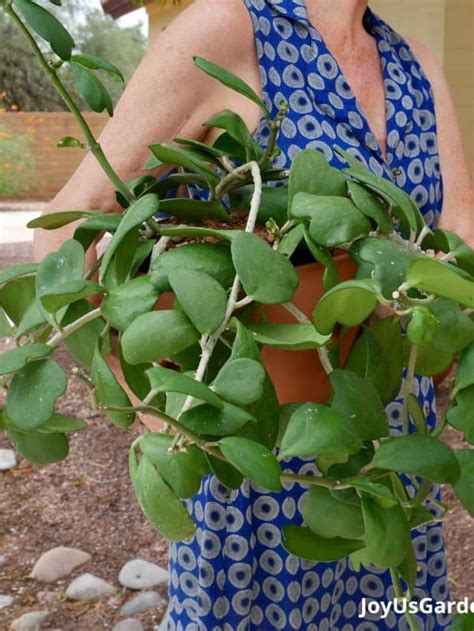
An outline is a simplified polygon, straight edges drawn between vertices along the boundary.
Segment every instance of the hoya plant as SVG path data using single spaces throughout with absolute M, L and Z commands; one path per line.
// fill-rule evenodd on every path
M 122 78 L 119 70 L 104 59 L 73 54 L 74 42 L 62 25 L 43 7 L 29 0 L 8 0 L 2 7 L 28 38 L 39 61 L 81 125 L 84 139 L 64 138 L 58 144 L 91 150 L 113 183 L 123 211 L 112 215 L 96 210 L 74 210 L 41 216 L 28 226 L 50 231 L 81 219 L 72 239 L 39 262 L 5 268 L 0 274 L 0 332 L 13 341 L 0 359 L 0 384 L 6 395 L 0 425 L 20 454 L 34 464 L 45 465 L 67 457 L 69 433 L 87 430 L 87 420 L 67 417 L 56 411 L 57 400 L 66 392 L 69 379 L 81 378 L 90 390 L 91 404 L 125 432 L 142 412 L 163 421 L 162 431 L 142 433 L 130 446 L 130 474 L 139 505 L 155 528 L 170 541 L 192 538 L 196 527 L 182 500 L 197 494 L 202 478 L 212 472 L 227 487 L 238 488 L 245 477 L 271 492 L 280 492 L 284 481 L 298 482 L 310 489 L 303 507 L 304 525 L 287 525 L 283 530 L 284 547 L 301 558 L 325 562 L 349 557 L 354 567 L 373 565 L 391 572 L 397 596 L 412 596 L 416 575 L 416 560 L 409 532 L 414 528 L 442 519 L 448 508 L 432 495 L 435 483 L 450 485 L 468 512 L 474 516 L 474 450 L 453 450 L 441 440 L 445 427 L 454 427 L 470 445 L 474 444 L 474 252 L 461 238 L 446 229 L 430 230 L 412 199 L 390 182 L 373 174 L 352 156 L 337 149 L 346 166 L 340 170 L 330 167 L 319 152 L 307 149 L 296 156 L 289 170 L 274 169 L 280 123 L 288 111 L 285 102 L 273 118 L 256 93 L 235 75 L 199 57 L 194 62 L 203 71 L 260 106 L 270 131 L 268 149 L 259 147 L 239 115 L 227 109 L 204 124 L 222 131 L 212 147 L 182 136 L 170 144 L 154 144 L 142 177 L 128 183 L 120 180 L 61 81 L 57 69 L 67 65 L 84 97 L 94 111 L 113 110 L 99 72 Z M 308 350 L 318 354 L 332 390 L 322 403 L 303 400 L 281 405 L 261 354 L 268 348 L 283 351 Z M 434 428 L 427 425 L 425 411 L 412 391 L 415 375 L 436 376 L 456 361 L 460 362 L 447 410 Z M 304 313 L 293 301 L 300 279 L 291 259 L 304 247 L 322 273 L 321 297 Z M 293 456 L 315 459 L 318 475 L 297 475 L 285 471 L 284 459 Z M 384 407 L 400 395 L 402 403 L 402 431 L 392 437 Z M 85 251 L 103 234 L 110 235 L 107 247 L 92 269 L 85 266 Z M 55 359 L 56 350 L 64 344 L 80 366 L 67 376 Z M 277 306 L 291 314 L 293 323 L 269 321 L 266 311 Z M 200 190 L 200 200 L 172 196 L 181 184 Z M 353 264 L 352 279 L 340 280 L 341 251 Z M 113 373 L 107 359 L 112 351 L 120 358 L 122 380 Z M 159 180 L 152 171 L 167 164 L 173 168 Z M 51 49 L 40 48 L 30 32 L 35 31 Z M 370 317 L 382 307 L 391 315 L 383 319 Z M 340 352 L 348 339 L 350 353 Z

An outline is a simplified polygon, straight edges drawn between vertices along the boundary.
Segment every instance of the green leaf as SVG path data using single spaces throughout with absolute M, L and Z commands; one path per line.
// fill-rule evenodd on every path
M 98 339 L 104 330 L 105 324 L 104 320 L 99 318 L 89 322 L 73 333 L 67 336 L 64 342 L 72 356 L 78 361 L 89 368 L 91 365 Z M 94 308 L 90 303 L 84 300 L 71 304 L 62 320 L 62 325 L 66 326 L 77 320 L 81 317 L 91 312 Z
M 304 224 L 298 224 L 298 225 L 285 234 L 279 243 L 277 249 L 279 253 L 289 258 L 294 254 L 301 242 L 304 237 L 305 228 Z
M 423 242 L 423 247 L 437 250 L 446 253 L 450 253 L 456 258 L 456 262 L 458 266 L 468 272 L 469 274 L 474 275 L 474 250 L 461 238 L 456 234 L 446 229 L 437 229 L 432 236 L 427 237 Z
M 89 211 L 65 211 L 61 212 L 44 214 L 28 222 L 27 227 L 33 229 L 41 228 L 47 230 L 53 230 L 62 227 L 80 219 L 93 217 L 94 213 Z
M 340 537 L 350 539 L 357 539 L 363 537 L 364 533 L 364 524 L 360 507 L 340 501 L 333 496 L 328 489 L 311 484 L 308 496 L 302 507 L 302 513 L 305 524 L 309 526 L 313 533 L 323 538 L 332 539 L 336 537 Z
M 114 233 L 118 227 L 122 219 L 121 215 L 117 213 L 109 214 L 96 212 L 94 216 L 81 223 L 74 233 L 74 239 L 78 241 L 86 251 L 97 236 L 103 232 Z
M 411 543 L 407 548 L 407 553 L 403 561 L 397 568 L 397 570 L 401 577 L 405 580 L 408 590 L 409 595 L 413 593 L 415 587 L 418 569 L 417 566 L 417 560 L 413 544 Z
M 354 344 L 346 364 L 346 368 L 372 384 L 384 404 L 390 403 L 399 394 L 402 378 L 402 353 L 400 325 L 397 318 L 387 318 L 376 322 L 372 327 L 364 326 L 362 333 Z
M 418 476 L 440 483 L 452 483 L 459 479 L 460 473 L 460 468 L 453 452 L 448 446 L 432 436 L 413 433 L 406 436 L 393 437 L 383 441 L 377 450 L 372 461 L 373 466 L 380 468 Z
M 376 483 L 364 478 L 356 478 L 348 481 L 351 485 L 351 486 L 359 491 L 362 491 L 377 499 L 378 504 L 383 508 L 387 508 L 394 506 L 398 503 L 393 494 L 388 487 L 381 483 Z
M 131 325 L 124 332 L 121 342 L 123 354 L 127 362 L 133 365 L 148 362 L 153 362 L 170 357 L 191 346 L 200 339 L 199 333 L 185 316 L 176 311 L 169 310 L 153 311 L 142 315 L 135 319 Z
M 35 296 L 35 278 L 30 276 L 16 278 L 3 286 L 0 290 L 0 305 L 11 321 L 16 325 L 18 325 L 30 307 L 34 300 Z
M 61 308 L 91 296 L 103 293 L 104 291 L 101 286 L 93 282 L 86 280 L 73 280 L 66 283 L 62 284 L 43 292 L 39 298 L 42 306 L 50 313 L 55 313 Z
M 455 386 L 460 390 L 468 387 L 474 384 L 474 343 L 471 343 L 463 352 L 460 359 L 455 381 Z
M 304 350 L 315 349 L 321 347 L 330 339 L 329 336 L 322 336 L 316 330 L 312 324 L 282 324 L 262 323 L 260 324 L 249 324 L 247 328 L 250 330 L 256 342 L 266 346 L 288 350 Z
M 371 228 L 370 223 L 366 218 L 348 198 L 329 196 L 320 196 L 303 193 L 296 193 L 290 208 L 290 217 L 298 221 L 310 220 L 309 233 L 312 240 L 321 246 L 332 247 L 351 242 L 358 238 L 365 236 L 369 233 Z
M 139 276 L 128 281 L 109 291 L 105 298 L 101 304 L 101 312 L 106 321 L 115 329 L 123 331 L 129 327 L 137 317 L 152 310 L 158 299 L 160 292 L 150 281 L 149 276 Z
M 363 443 L 362 448 L 356 453 L 348 457 L 347 461 L 330 465 L 327 471 L 323 471 L 328 479 L 333 480 L 339 480 L 358 476 L 362 468 L 371 462 L 374 454 L 374 448 L 372 442 L 367 441 Z M 320 464 L 320 459 L 318 459 L 318 469 Z
M 32 430 L 42 425 L 53 415 L 57 399 L 65 392 L 67 385 L 67 378 L 62 368 L 52 360 L 44 359 L 27 364 L 23 369 L 16 373 L 7 392 L 6 403 L 7 412 L 13 424 L 20 429 Z
M 176 137 L 172 140 L 177 143 L 185 146 L 193 148 L 207 155 L 210 159 L 212 158 L 216 160 L 216 164 L 221 165 L 219 158 L 226 156 L 225 152 L 219 150 L 205 143 L 199 141 L 192 138 L 184 137 Z
M 352 454 L 358 452 L 362 446 L 362 442 L 352 426 L 351 420 L 329 407 L 322 404 L 306 403 L 297 408 L 292 414 L 281 442 L 281 452 L 286 456 L 315 456 L 323 454 Z
M 47 434 L 64 433 L 73 433 L 81 431 L 87 428 L 87 423 L 80 419 L 60 414 L 52 414 L 54 415 L 42 425 L 36 428 L 35 429 L 35 433 Z
M 346 196 L 346 180 L 343 174 L 337 169 L 330 167 L 326 159 L 322 153 L 316 150 L 310 149 L 306 149 L 297 153 L 292 162 L 290 171 L 288 187 L 289 187 L 289 209 L 296 194 L 301 192 L 313 195 L 334 196 Z
M 241 358 L 228 361 L 222 368 L 213 383 L 213 388 L 218 395 L 229 402 L 238 405 L 248 405 L 258 400 L 263 395 L 263 391 L 265 378 L 265 371 L 260 363 L 252 359 Z
M 13 329 L 7 316 L 3 309 L 0 306 L 0 339 L 9 337 L 13 337 L 14 333 Z
M 367 550 L 372 563 L 381 569 L 395 568 L 403 562 L 406 556 L 408 549 L 411 545 L 410 532 L 406 516 L 403 510 L 399 505 L 388 508 L 383 508 L 371 497 L 363 495 L 362 500 L 362 508 L 365 527 L 365 538 Z
M 349 180 L 347 183 L 348 195 L 355 205 L 366 217 L 375 221 L 382 234 L 390 234 L 394 229 L 391 219 L 386 206 L 377 195 L 367 189 L 363 186 L 354 181 Z
M 313 533 L 310 528 L 293 525 L 287 525 L 282 528 L 283 536 L 283 546 L 289 553 L 306 560 L 327 562 L 341 559 L 358 550 L 364 548 L 364 542 L 360 540 L 353 540 L 336 537 L 331 539 L 321 537 Z
M 52 49 L 61 59 L 66 60 L 70 59 L 72 50 L 75 45 L 74 40 L 58 19 L 41 6 L 30 0 L 15 0 L 14 4 L 15 8 L 19 11 L 29 26 L 39 35 L 50 44 Z
M 408 411 L 411 417 L 416 430 L 418 433 L 423 434 L 427 433 L 427 426 L 425 416 L 422 405 L 418 398 L 411 392 L 408 396 Z
M 248 149 L 252 149 L 254 142 L 250 133 L 243 119 L 236 113 L 230 110 L 225 110 L 203 123 L 205 126 L 223 129 L 228 133 L 230 137 Z
M 222 324 L 226 315 L 227 301 L 227 293 L 220 283 L 208 274 L 190 269 L 173 269 L 168 276 L 168 280 L 183 310 L 190 320 L 201 334 L 213 334 Z
M 38 268 L 38 264 L 34 263 L 28 263 L 24 264 L 21 264 L 8 267 L 0 271 L 0 288 L 6 285 L 12 281 L 22 277 L 29 276 L 36 274 Z
M 113 237 L 104 254 L 100 268 L 99 277 L 101 283 L 102 283 L 108 268 L 121 243 L 128 234 L 158 212 L 159 204 L 159 198 L 153 194 L 148 194 L 135 202 L 128 208 L 121 221 Z
M 260 205 L 258 212 L 258 221 L 264 226 L 269 219 L 274 219 L 281 228 L 287 219 L 288 193 L 288 188 L 285 186 L 263 186 Z M 250 208 L 250 203 L 247 203 L 246 208 Z
M 159 366 L 148 369 L 146 373 L 150 383 L 151 389 L 157 392 L 178 392 L 188 395 L 205 402 L 212 406 L 222 410 L 224 406 L 221 400 L 207 385 L 181 373 Z
M 226 436 L 235 433 L 247 423 L 255 420 L 251 413 L 235 405 L 225 402 L 222 410 L 212 406 L 205 404 L 196 405 L 182 414 L 179 419 L 182 425 L 188 429 L 200 435 L 221 436 Z
M 474 612 L 468 612 L 470 613 L 460 614 L 453 617 L 452 623 L 450 627 L 450 631 L 471 631 L 474 627 Z
M 411 530 L 418 528 L 424 525 L 438 521 L 438 519 L 430 510 L 423 506 L 416 506 L 411 509 L 410 514 L 410 518 L 409 525 Z
M 15 372 L 23 368 L 31 361 L 45 358 L 53 352 L 53 348 L 45 344 L 35 344 L 33 343 L 12 349 L 0 356 L 0 375 L 4 375 Z
M 432 344 L 418 347 L 415 371 L 416 374 L 422 376 L 432 376 L 440 374 L 449 368 L 453 361 L 453 357 L 452 353 L 448 353 L 435 348 Z M 407 338 L 402 339 L 403 362 L 406 367 L 408 363 L 411 344 Z
M 448 409 L 447 414 L 447 418 L 450 425 L 463 432 L 465 440 L 470 444 L 474 444 L 474 385 L 463 389 L 457 395 L 454 403 Z
M 219 177 L 213 169 L 208 166 L 206 162 L 197 159 L 185 149 L 162 143 L 163 144 L 154 144 L 149 147 L 155 157 L 165 164 L 180 166 L 188 170 L 199 174 L 206 178 L 212 185 L 216 185 L 219 181 Z
M 260 108 L 268 119 L 270 116 L 270 112 L 253 89 L 240 78 L 227 70 L 199 56 L 194 56 L 193 59 L 196 66 L 212 77 L 216 79 L 224 85 L 237 93 L 241 94 L 255 103 Z
M 70 136 L 65 136 L 58 142 L 56 146 L 59 148 L 86 148 L 86 144 L 78 139 Z
M 305 224 L 303 229 L 304 233 L 304 239 L 307 247 L 316 261 L 322 264 L 325 268 L 323 276 L 323 286 L 326 292 L 335 287 L 340 282 L 338 269 L 336 263 L 329 250 L 318 246 L 311 238 L 310 234 L 306 225 Z
M 109 93 L 101 81 L 89 70 L 76 62 L 72 61 L 69 64 L 75 83 L 79 91 L 82 95 L 87 103 L 93 111 L 100 113 L 106 110 L 109 116 L 113 116 L 113 104 Z
M 298 275 L 292 265 L 287 258 L 272 249 L 270 245 L 254 234 L 241 232 L 233 238 L 231 245 L 232 259 L 237 273 L 247 295 L 257 302 L 265 304 L 277 304 L 290 301 L 299 283 Z
M 468 308 L 474 308 L 474 282 L 461 277 L 452 267 L 449 267 L 441 261 L 426 257 L 415 260 L 411 265 L 408 271 L 406 280 L 410 287 L 414 287 L 442 298 L 446 298 L 454 301 Z
M 235 467 L 219 459 L 208 454 L 204 454 L 212 472 L 221 483 L 228 488 L 233 489 L 239 489 L 243 481 L 244 477 Z
M 375 440 L 389 435 L 389 425 L 383 404 L 377 392 L 370 382 L 364 379 L 348 370 L 337 370 L 332 371 L 329 377 L 334 393 L 331 402 L 331 408 L 351 419 L 353 430 L 364 440 Z
M 117 78 L 123 82 L 125 81 L 123 74 L 118 67 L 101 58 L 94 55 L 86 54 L 76 54 L 71 57 L 71 61 L 75 62 L 91 70 L 103 70 L 114 77 Z
M 118 382 L 109 365 L 103 355 L 99 343 L 96 347 L 91 367 L 91 376 L 94 384 L 97 401 L 104 406 L 119 407 L 131 407 L 131 403 L 129 398 Z M 118 412 L 105 409 L 104 412 L 109 419 L 118 427 L 122 429 L 126 429 L 133 423 L 135 416 L 134 412 Z
M 217 239 L 231 242 L 237 234 L 241 233 L 241 230 L 221 229 L 215 229 L 196 226 L 188 226 L 184 225 L 178 226 L 168 225 L 170 226 L 162 225 L 160 232 L 162 236 L 177 237 L 183 238 L 192 237 L 202 238 L 211 237 Z
M 64 434 L 58 433 L 43 435 L 22 432 L 13 430 L 9 430 L 8 435 L 18 452 L 27 460 L 33 464 L 40 465 L 45 465 L 54 463 L 63 460 L 67 457 L 69 449 L 68 439 Z
M 271 451 L 264 446 L 251 440 L 240 437 L 232 436 L 220 440 L 218 444 L 221 451 L 227 460 L 245 476 L 249 478 L 255 483 L 264 488 L 274 492 L 279 492 L 282 488 L 280 479 L 281 471 L 278 461 Z
M 173 440 L 173 436 L 157 433 L 147 433 L 141 437 L 138 444 L 144 455 L 158 470 L 165 481 L 179 498 L 191 498 L 199 491 L 202 477 L 210 471 L 203 452 L 194 445 L 187 445 L 185 451 L 179 451 L 170 454 L 168 450 Z
M 226 289 L 232 285 L 235 274 L 229 247 L 221 244 L 197 243 L 192 243 L 176 247 L 165 252 L 155 259 L 152 266 L 151 282 L 161 291 L 173 291 L 168 278 L 170 273 L 176 269 L 188 269 L 207 274 L 213 278 Z
M 152 367 L 152 363 L 145 363 L 133 365 L 128 364 L 124 358 L 121 346 L 119 345 L 118 351 L 122 373 L 128 386 L 133 393 L 142 401 L 146 397 L 150 390 L 149 380 L 146 375 L 147 370 Z M 150 403 L 153 405 L 157 405 L 156 401 L 162 399 L 159 395 Z
M 437 300 L 430 304 L 430 309 L 440 324 L 437 334 L 431 344 L 434 349 L 452 354 L 460 352 L 472 342 L 474 341 L 474 323 L 458 304 L 448 300 Z
M 148 520 L 159 533 L 168 540 L 175 541 L 186 539 L 194 535 L 196 528 L 189 514 L 182 503 L 166 483 L 148 458 L 144 455 L 137 466 L 134 482 L 134 487 L 138 502 Z
M 391 300 L 393 294 L 405 280 L 409 267 L 416 258 L 415 254 L 399 244 L 388 240 L 384 240 L 374 237 L 369 237 L 359 240 L 353 244 L 350 251 L 351 258 L 357 262 L 358 266 L 356 278 L 360 279 L 371 278 L 379 283 L 384 297 Z
M 219 201 L 209 201 L 195 200 L 183 197 L 175 199 L 165 199 L 160 202 L 160 211 L 165 212 L 177 217 L 185 219 L 189 221 L 199 221 L 205 219 L 215 219 L 225 222 L 229 221 L 229 213 Z
M 377 282 L 370 280 L 353 280 L 340 283 L 324 294 L 316 306 L 313 315 L 313 321 L 318 332 L 324 335 L 330 334 L 337 323 L 350 327 L 359 325 L 374 311 L 378 303 L 377 296 L 380 292 L 380 287 Z

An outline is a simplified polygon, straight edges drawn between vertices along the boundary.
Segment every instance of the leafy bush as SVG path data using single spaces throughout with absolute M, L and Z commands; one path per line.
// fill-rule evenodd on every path
M 32 178 L 34 179 L 35 161 L 31 146 L 32 139 L 26 134 L 21 135 L 11 134 L 5 125 L 0 124 L 0 199 L 13 198 L 30 189 Z

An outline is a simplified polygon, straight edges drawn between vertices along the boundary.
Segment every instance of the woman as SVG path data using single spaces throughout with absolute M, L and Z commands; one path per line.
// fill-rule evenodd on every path
M 101 136 L 101 144 L 122 178 L 134 178 L 140 173 L 151 142 L 166 142 L 179 135 L 212 142 L 216 134 L 200 124 L 227 107 L 239 113 L 263 146 L 268 134 L 257 106 L 227 90 L 194 68 L 192 54 L 208 58 L 239 75 L 261 94 L 273 112 L 283 96 L 291 109 L 281 128 L 279 166 L 287 166 L 297 151 L 309 146 L 321 150 L 334 166 L 342 166 L 332 148 L 337 145 L 354 153 L 376 173 L 394 181 L 413 196 L 431 227 L 437 224 L 442 210 L 441 223 L 474 244 L 474 224 L 470 214 L 471 182 L 453 107 L 442 71 L 430 53 L 416 42 L 406 42 L 370 11 L 363 0 L 196 0 L 157 40 L 132 79 L 112 119 Z M 281 494 L 263 493 L 248 483 L 232 493 L 210 476 L 189 506 L 199 529 L 192 543 L 172 545 L 170 556 L 170 605 L 164 628 L 213 631 L 292 629 L 358 631 L 407 628 L 406 621 L 392 613 L 386 619 L 358 618 L 362 599 L 393 600 L 390 574 L 376 570 L 355 570 L 345 559 L 337 563 L 306 563 L 284 552 L 278 531 L 284 523 L 301 520 L 300 509 L 304 488 L 289 484 Z M 90 155 L 47 209 L 51 212 L 71 208 L 97 208 L 115 210 L 113 189 Z M 414 534 L 418 560 L 416 597 L 443 600 L 448 596 L 441 528 L 437 526 L 421 529 Z M 41 257 L 70 235 L 70 228 L 52 237 L 40 233 L 36 238 L 36 257 Z M 434 422 L 433 386 L 429 379 L 417 380 L 417 392 Z M 420 629 L 447 628 L 450 617 L 432 614 L 418 618 Z M 297 458 L 283 463 L 291 471 L 307 470 L 309 464 Z M 395 431 L 398 425 L 399 403 L 387 407 Z

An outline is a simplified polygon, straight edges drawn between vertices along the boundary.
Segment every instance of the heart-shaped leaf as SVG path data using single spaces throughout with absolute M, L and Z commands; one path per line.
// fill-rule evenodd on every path
M 212 334 L 220 327 L 225 318 L 227 305 L 227 294 L 224 288 L 211 275 L 190 269 L 173 269 L 168 276 L 168 280 L 178 300 L 181 307 L 190 320 L 201 334 Z
M 252 324 L 247 327 L 252 333 L 255 341 L 263 345 L 288 350 L 302 350 L 315 349 L 324 345 L 331 337 L 320 335 L 312 324 L 282 324 L 262 323 L 260 324 Z
M 200 339 L 199 333 L 185 315 L 173 310 L 165 310 L 161 311 L 154 311 L 142 315 L 135 319 L 131 325 L 127 328 L 122 337 L 121 344 L 124 357 L 129 364 L 138 364 L 146 362 L 153 362 L 170 357 L 191 346 Z
M 229 288 L 233 282 L 235 274 L 229 247 L 221 244 L 197 243 L 191 243 L 170 249 L 156 258 L 152 264 L 151 282 L 161 291 L 172 291 L 168 276 L 174 269 L 189 269 L 209 275 L 225 288 Z
M 158 212 L 159 206 L 159 198 L 153 194 L 147 194 L 138 200 L 129 207 L 123 217 L 114 235 L 103 256 L 99 274 L 100 282 L 102 283 L 108 268 L 121 243 L 128 234 Z
M 7 392 L 6 403 L 6 410 L 13 424 L 20 429 L 27 430 L 33 430 L 42 425 L 53 415 L 57 399 L 65 392 L 67 385 L 67 378 L 62 368 L 52 360 L 45 359 L 29 363 L 22 369 L 16 373 Z
M 134 487 L 138 502 L 144 513 L 153 526 L 162 536 L 171 541 L 178 541 L 189 538 L 194 535 L 196 528 L 189 514 L 182 503 L 166 483 L 150 460 L 143 454 L 133 477 Z
M 301 558 L 312 561 L 318 561 L 325 562 L 334 561 L 341 559 L 358 550 L 364 548 L 364 542 L 360 540 L 355 540 L 345 539 L 337 537 L 329 539 L 321 537 L 313 533 L 310 528 L 293 525 L 287 525 L 282 528 L 283 536 L 282 544 L 289 553 Z
M 35 263 L 28 263 L 24 264 L 21 264 L 8 267 L 0 271 L 0 288 L 7 284 L 16 279 L 27 276 L 31 276 L 35 274 L 39 266 Z
M 452 450 L 446 445 L 433 436 L 414 433 L 406 436 L 399 436 L 390 438 L 384 441 L 376 451 L 372 463 L 374 467 L 420 476 L 439 483 L 452 483 L 460 478 L 460 467 Z
M 378 303 L 377 295 L 381 292 L 380 286 L 376 281 L 368 280 L 354 280 L 343 282 L 326 292 L 317 304 L 313 313 L 313 321 L 316 328 L 322 335 L 329 335 L 337 323 L 350 327 L 359 325 L 374 311 Z
M 327 406 L 314 403 L 307 403 L 300 406 L 293 412 L 281 442 L 280 452 L 287 456 L 297 456 L 306 457 L 324 454 L 352 454 L 358 452 L 362 446 L 362 442 L 352 426 L 351 420 Z
M 100 285 L 87 280 L 71 280 L 66 283 L 58 285 L 43 292 L 40 297 L 40 302 L 47 312 L 51 313 L 55 313 L 60 309 L 72 303 L 80 301 L 93 295 L 101 294 L 104 291 Z
M 73 357 L 78 361 L 88 367 L 90 367 L 98 340 L 104 329 L 105 323 L 103 319 L 97 318 L 87 323 L 73 333 L 67 336 L 64 343 Z M 71 304 L 62 320 L 62 325 L 66 326 L 76 321 L 81 317 L 89 313 L 93 310 L 93 306 L 88 302 L 84 300 Z
M 328 489 L 316 486 L 311 486 L 307 498 L 302 507 L 302 513 L 305 524 L 307 524 L 314 534 L 324 538 L 332 539 L 336 537 L 340 537 L 350 539 L 357 539 L 363 537 L 364 533 L 364 525 L 361 508 L 352 504 L 346 503 L 335 498 Z
M 256 420 L 249 412 L 235 405 L 224 402 L 223 409 L 219 409 L 213 406 L 206 404 L 197 405 L 191 408 L 182 414 L 179 419 L 182 424 L 188 429 L 200 435 L 221 436 L 225 436 L 233 434 L 239 430 L 247 423 Z
M 430 310 L 439 323 L 439 327 L 436 335 L 430 345 L 438 351 L 451 354 L 460 352 L 474 341 L 474 323 L 459 305 L 452 301 L 440 299 L 430 304 Z
M 394 229 L 387 207 L 376 194 L 354 181 L 350 180 L 347 182 L 348 194 L 355 205 L 366 217 L 375 221 L 382 234 L 390 234 Z
M 101 310 L 102 314 L 108 323 L 114 328 L 120 331 L 124 331 L 139 316 L 152 310 L 158 299 L 160 292 L 150 281 L 149 276 L 139 276 L 128 281 L 109 291 L 105 298 L 101 304 Z
M 234 266 L 247 295 L 257 302 L 265 304 L 277 304 L 290 301 L 299 283 L 298 275 L 292 265 L 287 258 L 272 249 L 270 245 L 254 234 L 241 232 L 233 238 L 231 245 L 232 258 Z
M 455 381 L 455 386 L 460 390 L 468 387 L 474 385 L 474 343 L 471 343 L 462 353 L 459 363 Z
M 314 195 L 331 196 L 346 196 L 347 192 L 346 185 L 346 179 L 340 170 L 330 167 L 326 159 L 322 153 L 313 149 L 306 149 L 297 153 L 292 162 L 289 177 L 289 209 L 296 194 L 301 192 Z
M 331 402 L 332 409 L 344 415 L 351 420 L 353 430 L 364 440 L 375 440 L 389 435 L 389 425 L 383 404 L 377 392 L 370 382 L 362 378 L 358 375 L 348 370 L 337 370 L 332 371 L 329 377 L 333 390 L 333 396 Z
M 0 375 L 3 375 L 15 372 L 25 367 L 29 362 L 47 357 L 49 355 L 53 352 L 53 348 L 45 344 L 29 344 L 15 348 L 7 352 L 0 356 Z
M 281 492 L 281 483 L 280 479 L 281 471 L 278 461 L 274 455 L 269 449 L 262 445 L 246 438 L 232 436 L 220 440 L 218 444 L 222 453 L 229 462 L 245 476 L 249 478 L 255 483 L 264 488 L 274 492 Z
M 228 463 L 220 459 L 206 453 L 206 459 L 212 472 L 221 483 L 226 487 L 232 489 L 238 489 L 241 487 L 244 477 L 237 469 Z
M 223 403 L 219 397 L 205 384 L 197 381 L 191 377 L 173 370 L 167 369 L 160 366 L 149 368 L 146 373 L 150 383 L 151 389 L 157 392 L 178 392 L 188 395 L 205 402 L 212 406 L 222 410 L 223 408 Z
M 457 265 L 472 275 L 474 275 L 474 250 L 461 238 L 456 234 L 446 229 L 437 229 L 432 237 L 430 234 L 423 242 L 423 247 L 433 249 L 447 253 L 451 253 L 455 257 Z
M 158 470 L 164 480 L 171 488 L 178 497 L 183 499 L 193 497 L 199 490 L 202 477 L 210 471 L 202 451 L 193 445 L 186 446 L 186 450 L 170 453 L 168 450 L 173 440 L 173 436 L 157 433 L 147 433 L 141 437 L 138 444 L 143 453 Z
M 51 464 L 63 460 L 67 457 L 69 449 L 68 439 L 63 433 L 54 433 L 46 435 L 42 435 L 30 433 L 25 433 L 13 430 L 9 430 L 8 435 L 18 452 L 27 460 L 32 464 L 41 465 Z
M 30 308 L 35 299 L 35 278 L 32 276 L 17 277 L 0 288 L 0 305 L 8 317 L 15 325 L 19 325 L 22 319 Z
M 263 394 L 264 383 L 266 375 L 263 366 L 258 362 L 252 359 L 241 358 L 229 361 L 222 367 L 213 383 L 213 388 L 217 394 L 226 400 L 237 405 L 248 405 L 258 400 Z

